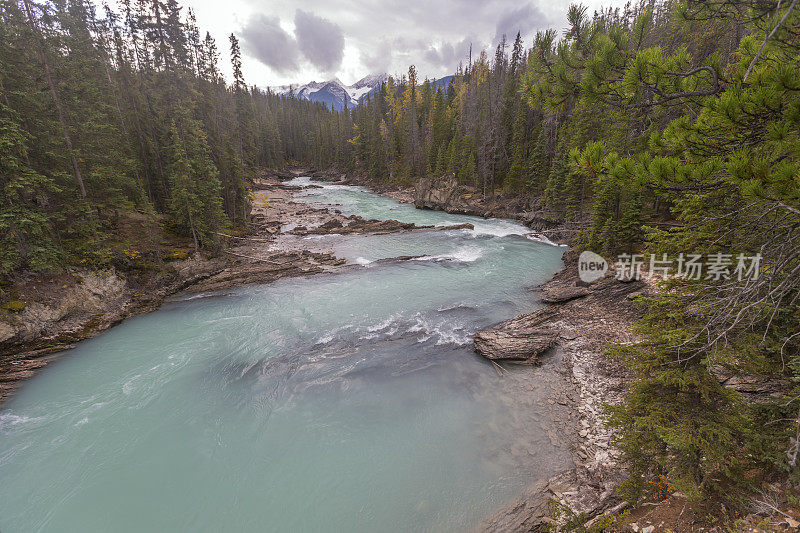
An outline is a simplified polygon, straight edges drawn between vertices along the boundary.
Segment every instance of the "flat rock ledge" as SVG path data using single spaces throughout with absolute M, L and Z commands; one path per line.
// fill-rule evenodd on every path
M 549 286 L 545 289 L 541 300 L 546 303 L 562 303 L 566 302 L 587 296 L 592 292 L 590 288 L 586 286 L 580 286 L 575 284 L 564 283 L 560 284 L 554 284 Z
M 561 439 L 570 449 L 574 467 L 548 480 L 531 487 L 514 503 L 500 510 L 485 521 L 479 529 L 494 532 L 525 531 L 550 531 L 559 525 L 553 522 L 553 504 L 593 518 L 620 510 L 623 503 L 613 490 L 625 474 L 618 463 L 611 432 L 604 423 L 606 416 L 605 405 L 619 402 L 631 378 L 624 366 L 606 356 L 604 349 L 609 342 L 629 343 L 637 340 L 631 328 L 642 312 L 629 295 L 647 293 L 649 289 L 644 282 L 622 283 L 610 276 L 587 286 L 577 280 L 577 258 L 569 250 L 564 256 L 565 268 L 541 289 L 545 306 L 477 333 L 474 337 L 475 350 L 490 360 L 532 364 L 544 362 L 563 365 L 564 385 L 547 402 L 554 406 L 561 405 L 569 407 L 569 418 L 553 419 Z M 550 357 L 548 352 L 561 351 L 561 357 Z
M 528 315 L 523 315 L 488 329 L 478 332 L 474 337 L 474 346 L 476 351 L 488 359 L 498 361 L 521 362 L 531 364 L 539 363 L 539 357 L 555 345 L 558 339 L 558 331 L 548 326 L 548 322 L 553 318 L 555 313 L 550 308 L 544 308 Z

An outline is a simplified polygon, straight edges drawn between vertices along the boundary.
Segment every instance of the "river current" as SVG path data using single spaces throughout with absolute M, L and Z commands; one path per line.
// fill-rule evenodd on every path
M 316 275 L 173 299 L 156 312 L 130 319 L 97 337 L 80 343 L 29 381 L 0 411 L 0 530 L 4 532 L 389 531 L 462 531 L 476 526 L 528 486 L 569 466 L 569 453 L 556 440 L 547 395 L 560 379 L 553 367 L 510 367 L 502 374 L 472 350 L 471 335 L 480 329 L 538 306 L 535 286 L 548 280 L 561 266 L 562 249 L 540 240 L 517 222 L 421 211 L 357 187 L 323 184 L 323 188 L 303 190 L 300 200 L 371 218 L 439 225 L 473 223 L 475 230 L 416 231 L 381 235 L 282 236 L 283 244 L 336 253 L 350 264 Z M 421 256 L 411 260 L 390 260 L 400 256 Z M 305 177 L 291 183 L 310 184 Z

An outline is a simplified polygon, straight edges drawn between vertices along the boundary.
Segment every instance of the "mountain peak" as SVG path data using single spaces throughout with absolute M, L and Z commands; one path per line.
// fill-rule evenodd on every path
M 377 88 L 388 80 L 388 74 L 384 73 L 379 74 L 374 74 L 368 75 L 354 83 L 352 86 L 354 88 L 363 88 L 361 87 L 369 86 L 373 88 Z
M 289 85 L 270 88 L 274 92 L 281 95 L 287 95 L 291 93 L 298 98 L 322 103 L 331 109 L 342 110 L 346 107 L 351 108 L 355 107 L 361 99 L 375 93 L 388 78 L 388 74 L 372 74 L 365 77 L 350 86 L 345 85 L 338 77 L 322 82 L 313 81 L 302 85 Z

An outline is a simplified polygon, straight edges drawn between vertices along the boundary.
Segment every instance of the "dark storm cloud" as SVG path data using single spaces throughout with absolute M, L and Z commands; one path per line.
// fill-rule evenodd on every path
M 421 76 L 442 76 L 453 72 L 462 60 L 465 64 L 471 41 L 473 45 L 473 57 L 477 57 L 483 49 L 493 47 L 504 33 L 510 43 L 520 30 L 528 45 L 534 32 L 562 21 L 570 0 L 438 0 L 303 0 L 301 12 L 297 10 L 296 0 L 246 0 L 256 12 L 285 13 L 295 17 L 297 43 L 302 50 L 302 57 L 320 70 L 329 72 L 337 68 L 367 70 L 371 73 L 387 71 L 391 74 L 406 72 L 410 64 L 415 64 Z M 343 56 L 342 46 L 357 50 L 361 65 L 348 64 L 351 55 Z M 602 0 L 585 0 L 591 4 L 599 4 Z M 607 0 L 608 4 L 619 3 L 623 0 Z M 465 41 L 465 35 L 474 37 Z
M 538 30 L 547 27 L 548 23 L 547 19 L 538 7 L 536 7 L 531 4 L 527 4 L 519 8 L 508 12 L 501 16 L 497 24 L 493 44 L 496 45 L 504 34 L 509 42 L 513 41 L 519 31 L 523 36 L 529 35 Z
M 300 51 L 309 62 L 323 72 L 335 72 L 340 66 L 343 58 L 344 48 L 344 36 L 340 27 L 330 21 L 305 11 L 297 9 L 295 13 L 295 35 Z
M 468 37 L 456 43 L 444 42 L 438 45 L 432 45 L 424 52 L 423 57 L 427 62 L 434 66 L 453 69 L 460 63 L 467 63 L 471 45 L 475 53 L 478 53 L 482 46 L 479 40 L 475 38 Z
M 275 71 L 284 73 L 297 70 L 298 64 L 298 45 L 295 39 L 279 26 L 279 18 L 263 15 L 254 15 L 243 28 L 241 32 L 245 51 Z

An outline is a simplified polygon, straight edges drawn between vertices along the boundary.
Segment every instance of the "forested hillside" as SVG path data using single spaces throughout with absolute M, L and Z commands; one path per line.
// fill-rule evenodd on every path
M 243 225 L 249 213 L 247 185 L 257 167 L 281 167 L 285 162 L 305 161 L 329 164 L 346 156 L 334 150 L 343 147 L 350 130 L 348 119 L 312 103 L 279 97 L 246 85 L 242 71 L 239 45 L 235 35 L 220 45 L 197 27 L 192 12 L 184 10 L 174 0 L 124 1 L 120 13 L 107 9 L 100 15 L 87 0 L 43 2 L 9 0 L 0 3 L 0 277 L 22 269 L 49 270 L 76 263 L 106 267 L 127 250 L 135 250 L 135 243 L 121 241 L 118 234 L 127 213 L 167 214 L 169 230 L 192 238 L 195 246 L 215 249 L 219 230 Z M 234 80 L 227 86 L 217 66 L 222 54 L 233 63 Z
M 217 249 L 221 229 L 244 226 L 249 214 L 247 186 L 258 168 L 298 163 L 337 169 L 388 184 L 412 185 L 417 178 L 449 174 L 486 195 L 520 199 L 539 216 L 574 229 L 573 245 L 612 257 L 619 253 L 723 255 L 730 274 L 739 255 L 760 257 L 759 277 L 673 277 L 651 302 L 641 328 L 643 343 L 613 349 L 638 376 L 625 402 L 612 411 L 621 449 L 632 473 L 625 488 L 632 499 L 642 495 L 655 475 L 664 474 L 684 493 L 727 499 L 778 475 L 796 475 L 800 435 L 800 352 L 800 11 L 797 0 L 645 1 L 592 14 L 578 4 L 569 9 L 565 31 L 539 31 L 532 43 L 501 41 L 495 52 L 467 58 L 445 90 L 419 78 L 414 67 L 355 109 L 332 113 L 320 105 L 274 95 L 245 84 L 237 38 L 218 46 L 174 0 L 123 0 L 121 12 L 96 13 L 86 0 L 0 0 L 0 277 L 26 270 L 51 270 L 78 263 L 104 267 L 129 248 L 117 231 L 129 212 L 147 215 L 200 248 Z M 749 401 L 721 383 L 732 380 L 761 384 L 766 393 Z M 235 77 L 228 86 L 217 69 L 220 55 L 229 56 Z
M 544 217 L 576 227 L 573 245 L 613 257 L 619 252 L 719 258 L 721 273 L 734 274 L 740 257 L 760 257 L 758 276 L 712 275 L 673 277 L 652 302 L 640 327 L 643 343 L 614 349 L 638 377 L 624 402 L 613 410 L 612 424 L 619 430 L 618 444 L 632 472 L 623 491 L 634 500 L 648 494 L 659 474 L 684 493 L 736 503 L 742 493 L 785 473 L 797 474 L 800 420 L 796 381 L 800 374 L 800 164 L 800 12 L 795 1 L 650 1 L 593 14 L 574 4 L 567 13 L 568 27 L 562 35 L 553 30 L 538 33 L 528 50 L 517 37 L 508 54 L 504 41 L 492 56 L 483 53 L 458 71 L 446 93 L 418 80 L 413 66 L 400 82 L 390 80 L 381 95 L 354 111 L 355 169 L 381 180 L 410 183 L 417 176 L 454 173 L 460 182 L 483 192 L 524 199 Z M 734 393 L 734 385 L 753 394 Z

